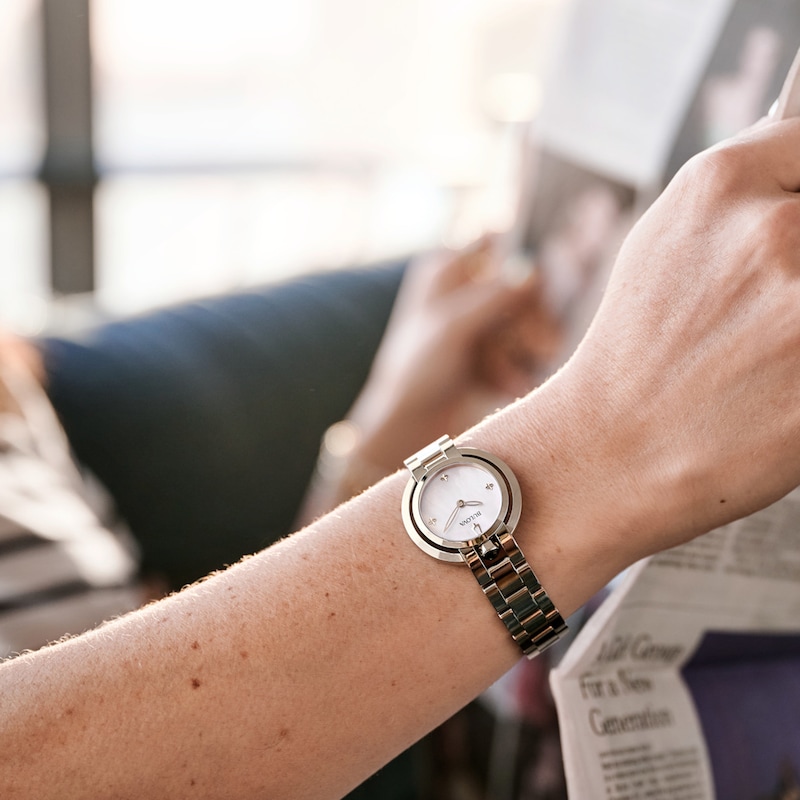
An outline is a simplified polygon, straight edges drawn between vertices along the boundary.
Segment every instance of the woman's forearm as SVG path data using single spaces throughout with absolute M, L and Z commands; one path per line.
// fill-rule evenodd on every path
M 206 581 L 76 639 L 8 662 L 0 668 L 0 795 L 11 798 L 144 797 L 338 797 L 485 688 L 520 656 L 468 569 L 430 559 L 406 536 L 399 508 L 406 475 L 396 474 L 298 534 Z M 485 421 L 458 441 L 492 452 L 511 466 L 520 481 L 523 510 L 515 535 L 524 554 L 563 616 L 568 615 L 627 564 L 767 505 L 800 483 L 800 165 L 800 123 L 792 121 L 758 128 L 690 163 L 626 239 L 593 327 L 569 363 L 542 388 Z
M 32 797 L 140 796 L 333 797 L 343 794 L 469 701 L 511 666 L 520 654 L 467 568 L 429 559 L 407 537 L 399 511 L 406 475 L 397 474 L 300 534 L 190 589 L 75 640 L 7 665 L 0 673 L 0 696 L 5 697 L 0 765 L 5 796 L 14 797 L 12 785 Z M 563 613 L 574 610 L 622 566 L 626 559 L 617 549 L 606 552 L 606 540 L 577 504 L 549 501 L 557 485 L 569 492 L 564 465 L 552 455 L 577 447 L 560 439 L 563 426 L 551 415 L 564 413 L 544 392 L 491 419 L 468 437 L 469 443 L 492 451 L 514 467 L 526 500 L 516 539 Z M 526 447 L 519 448 L 519 431 L 528 428 Z

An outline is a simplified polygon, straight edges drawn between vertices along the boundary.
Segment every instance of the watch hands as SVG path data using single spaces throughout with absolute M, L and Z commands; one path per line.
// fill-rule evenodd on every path
M 459 509 L 468 506 L 474 506 L 483 505 L 483 502 L 475 500 L 471 501 L 458 500 L 456 506 L 449 517 L 444 527 L 444 532 L 448 529 L 454 520 L 457 514 Z

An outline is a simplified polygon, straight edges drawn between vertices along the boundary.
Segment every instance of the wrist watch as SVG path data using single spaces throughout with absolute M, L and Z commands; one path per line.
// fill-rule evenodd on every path
M 403 519 L 408 535 L 425 553 L 443 561 L 467 564 L 501 620 L 525 655 L 532 658 L 560 639 L 568 631 L 565 622 L 534 574 L 513 536 L 521 511 L 521 491 L 517 480 L 510 468 L 500 459 L 484 451 L 472 448 L 458 448 L 448 436 L 444 436 L 404 461 L 411 474 L 401 502 Z

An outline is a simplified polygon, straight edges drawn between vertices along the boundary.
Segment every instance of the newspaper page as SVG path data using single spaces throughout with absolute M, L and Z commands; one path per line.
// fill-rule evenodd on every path
M 781 91 L 785 79 L 792 71 L 792 65 L 800 43 L 800 5 L 794 0 L 736 0 L 726 19 L 713 52 L 678 131 L 663 175 L 662 184 L 667 182 L 689 157 L 723 139 L 733 135 L 766 114 Z M 796 97 L 780 109 L 782 117 L 797 112 Z
M 664 184 L 689 157 L 752 123 L 767 112 L 778 93 L 797 49 L 798 9 L 797 0 L 571 0 L 545 84 L 543 103 L 531 131 L 537 145 L 571 162 L 597 171 L 624 184 L 647 189 Z
M 635 185 L 649 185 L 660 178 L 679 129 L 734 0 L 573 0 L 546 86 L 542 107 L 535 124 L 537 141 L 570 160 L 600 170 L 622 182 Z
M 769 508 L 636 565 L 587 624 L 550 678 L 558 710 L 570 797 L 615 800 L 761 800 L 800 797 L 800 491 L 796 491 Z

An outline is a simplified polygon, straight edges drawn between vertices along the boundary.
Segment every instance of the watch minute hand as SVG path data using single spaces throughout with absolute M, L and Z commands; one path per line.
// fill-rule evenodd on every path
M 444 531 L 445 533 L 454 520 L 459 509 L 463 505 L 464 505 L 463 501 L 459 501 L 452 512 L 446 523 L 444 527 Z

